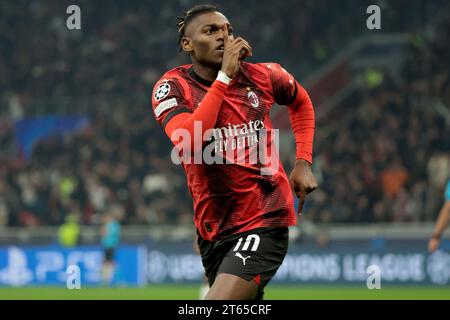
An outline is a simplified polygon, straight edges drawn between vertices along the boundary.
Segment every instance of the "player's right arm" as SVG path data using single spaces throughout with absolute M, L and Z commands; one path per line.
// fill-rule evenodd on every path
M 446 200 L 443 206 L 440 211 L 435 227 L 433 234 L 428 244 L 428 248 L 430 252 L 434 252 L 438 248 L 441 241 L 442 235 L 448 224 L 450 220 L 450 181 L 449 181 L 446 188 L 445 195 Z
M 165 132 L 174 144 L 177 144 L 179 140 L 174 133 L 178 129 L 184 129 L 189 132 L 191 139 L 191 146 L 193 146 L 194 130 L 194 125 L 197 121 L 201 123 L 201 134 L 200 139 L 202 138 L 205 131 L 213 127 L 215 123 L 228 85 L 224 81 L 216 80 L 210 88 L 199 105 L 195 110 L 190 104 L 190 100 L 187 96 L 188 93 L 184 91 L 179 81 L 184 81 L 172 78 L 161 80 L 155 87 L 152 101 L 155 118 L 162 126 Z M 168 91 L 164 97 L 159 100 L 162 91 Z

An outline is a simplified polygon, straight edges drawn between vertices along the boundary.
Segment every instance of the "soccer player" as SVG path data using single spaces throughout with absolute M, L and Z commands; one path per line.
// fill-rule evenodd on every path
M 114 213 L 107 213 L 101 218 L 105 219 L 101 229 L 101 244 L 104 250 L 104 258 L 102 266 L 102 275 L 103 283 L 109 285 L 113 283 L 116 271 L 115 256 L 115 252 L 120 242 L 121 227 L 119 222 Z
M 80 232 L 80 226 L 78 223 L 78 217 L 73 214 L 69 214 L 65 219 L 65 223 L 61 225 L 58 231 L 58 235 L 59 243 L 63 246 L 68 248 L 75 247 L 78 243 Z
M 182 164 L 186 173 L 188 186 L 194 202 L 194 219 L 202 261 L 210 288 L 205 299 L 262 299 L 264 288 L 279 268 L 287 252 L 288 246 L 288 226 L 296 225 L 297 220 L 294 208 L 294 200 L 291 188 L 299 199 L 299 214 L 301 212 L 306 195 L 318 186 L 311 169 L 313 139 L 315 126 L 314 111 L 310 98 L 303 87 L 284 69 L 277 63 L 248 63 L 243 60 L 252 55 L 252 46 L 241 37 L 234 37 L 231 23 L 216 7 L 209 5 L 198 5 L 186 12 L 178 21 L 179 42 L 181 49 L 190 56 L 192 64 L 179 66 L 165 73 L 154 87 L 152 98 L 154 116 L 174 145 L 174 149 L 182 156 Z M 282 165 L 275 160 L 269 164 L 262 160 L 250 161 L 256 148 L 262 146 L 267 150 L 275 150 L 274 131 L 269 116 L 269 111 L 274 103 L 287 106 L 296 144 L 296 164 L 288 180 Z M 224 161 L 196 161 L 191 158 L 203 153 Z M 234 156 L 230 151 L 236 152 L 240 161 L 233 162 Z
M 428 244 L 428 248 L 431 253 L 437 250 L 441 242 L 442 234 L 446 228 L 450 220 L 450 180 L 449 180 L 446 187 L 445 192 L 445 202 L 443 206 L 440 211 L 435 227 L 433 234 Z

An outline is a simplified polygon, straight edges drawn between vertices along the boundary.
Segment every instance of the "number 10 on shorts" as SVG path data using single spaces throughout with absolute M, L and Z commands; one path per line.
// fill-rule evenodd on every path
M 250 250 L 251 251 L 256 251 L 258 248 L 260 243 L 260 239 L 259 235 L 255 234 L 251 234 L 247 236 L 245 241 L 241 249 L 241 251 L 247 251 L 251 243 L 253 242 L 252 246 Z M 238 251 L 240 248 L 243 241 L 243 238 L 239 238 L 239 239 L 236 245 L 233 250 L 234 251 Z

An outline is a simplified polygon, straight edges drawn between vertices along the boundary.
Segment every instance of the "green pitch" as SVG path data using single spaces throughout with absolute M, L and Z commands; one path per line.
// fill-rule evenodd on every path
M 136 300 L 156 299 L 163 300 L 198 300 L 199 286 L 193 285 L 156 285 L 142 288 L 105 288 L 83 287 L 79 290 L 69 290 L 65 288 L 51 287 L 40 287 L 12 288 L 0 287 L 0 300 L 9 299 L 40 299 L 49 300 L 74 299 L 88 299 L 125 300 L 129 299 Z M 266 288 L 265 300 L 277 299 L 286 300 L 353 300 L 362 299 L 366 300 L 385 299 L 398 299 L 402 300 L 413 299 L 417 299 L 450 300 L 450 287 L 446 286 L 440 287 L 384 286 L 379 290 L 369 290 L 364 286 L 353 286 L 349 287 L 339 286 L 325 286 L 279 285 L 273 284 Z

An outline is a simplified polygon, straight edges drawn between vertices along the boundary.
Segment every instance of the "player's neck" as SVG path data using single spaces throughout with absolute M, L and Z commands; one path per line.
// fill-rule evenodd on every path
M 212 83 L 217 77 L 218 72 L 219 70 L 204 66 L 197 63 L 193 63 L 193 69 L 196 74 L 203 79 L 211 82 Z

